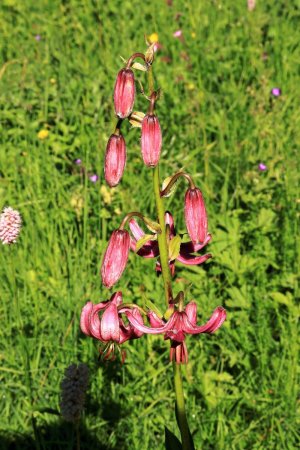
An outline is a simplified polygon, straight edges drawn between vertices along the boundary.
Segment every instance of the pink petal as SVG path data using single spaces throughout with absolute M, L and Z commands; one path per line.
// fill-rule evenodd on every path
M 102 316 L 100 327 L 101 337 L 103 341 L 108 341 L 112 340 L 118 342 L 120 337 L 120 332 L 119 319 L 117 307 L 116 303 L 110 302 L 109 306 L 107 306 Z
M 99 311 L 105 308 L 106 308 L 108 302 L 104 302 L 96 305 L 93 305 L 93 309 L 90 315 L 89 322 L 89 328 L 91 335 L 92 336 L 97 339 L 102 341 L 102 338 L 100 332 L 100 324 Z
M 204 325 L 200 326 L 196 326 L 191 324 L 186 314 L 183 319 L 184 323 L 184 327 L 183 328 L 185 332 L 190 334 L 207 333 L 212 333 L 216 331 L 222 324 L 225 321 L 226 317 L 226 313 L 225 309 L 221 307 L 217 307 L 214 311 L 211 317 L 208 322 Z
M 174 315 L 172 315 L 168 322 L 163 326 L 161 327 L 155 328 L 151 328 L 146 326 L 142 324 L 135 318 L 131 312 L 126 312 L 126 315 L 128 319 L 135 329 L 144 333 L 153 334 L 159 334 L 164 333 L 170 329 L 170 327 L 172 327 L 174 323 Z
M 180 253 L 178 257 L 177 258 L 178 261 L 186 265 L 199 265 L 206 261 L 207 260 L 213 256 L 210 254 L 200 255 L 202 256 L 187 255 Z
M 87 302 L 87 303 L 82 309 L 81 315 L 80 318 L 80 325 L 81 331 L 85 334 L 89 336 L 91 336 L 91 334 L 89 328 L 89 323 L 90 315 L 93 309 L 93 305 L 92 302 Z
M 203 243 L 197 244 L 193 243 L 192 241 L 184 243 L 182 243 L 180 249 L 182 252 L 183 253 L 192 253 L 200 251 L 201 249 L 209 243 L 212 238 L 211 234 L 207 234 L 205 239 Z
M 149 321 L 151 325 L 151 327 L 156 328 L 158 328 L 164 326 L 165 322 L 154 313 L 156 312 L 150 311 L 149 311 L 148 315 Z
M 165 221 L 166 225 L 169 225 L 170 229 L 170 238 L 172 238 L 174 237 L 176 233 L 175 234 L 174 220 L 172 214 L 170 212 L 166 211 L 165 216 Z
M 185 308 L 185 313 L 186 313 L 189 320 L 192 325 L 196 325 L 197 317 L 197 306 L 196 302 L 191 302 L 187 304 Z
M 129 226 L 132 233 L 134 237 L 137 241 L 144 237 L 145 235 L 144 231 L 140 227 L 135 219 L 131 219 L 129 222 Z

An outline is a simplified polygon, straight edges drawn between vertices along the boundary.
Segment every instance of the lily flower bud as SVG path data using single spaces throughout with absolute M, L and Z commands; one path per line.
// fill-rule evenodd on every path
M 185 210 L 184 208 L 186 226 L 190 237 L 193 243 L 203 243 L 207 236 L 207 227 L 208 229 L 207 216 L 204 200 L 201 191 L 197 188 L 189 188 L 186 193 L 185 198 Z
M 112 134 L 109 139 L 107 144 L 105 158 L 105 164 L 104 169 L 105 179 L 109 186 L 112 187 L 116 186 L 120 181 L 122 177 L 124 170 L 126 162 L 126 146 L 124 138 L 120 133 L 120 135 Z
M 102 281 L 105 286 L 109 288 L 113 286 L 120 278 L 127 264 L 130 246 L 130 236 L 128 231 L 119 229 L 113 231 L 106 250 L 102 264 L 101 271 Z
M 118 117 L 122 119 L 127 118 L 133 110 L 135 95 L 134 72 L 130 69 L 124 69 L 124 68 L 119 71 L 117 77 L 114 90 L 114 102 L 115 112 Z
M 155 114 L 147 114 L 144 118 L 142 122 L 141 147 L 142 155 L 144 163 L 148 166 L 156 166 L 159 161 L 162 143 L 162 135 L 160 126 L 158 118 Z

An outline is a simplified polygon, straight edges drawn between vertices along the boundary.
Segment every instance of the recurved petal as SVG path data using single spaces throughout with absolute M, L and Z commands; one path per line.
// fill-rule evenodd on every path
M 100 332 L 100 324 L 99 311 L 103 309 L 107 306 L 108 302 L 104 302 L 96 305 L 93 305 L 93 309 L 90 315 L 89 322 L 89 327 L 90 335 L 97 339 L 102 340 Z
M 196 302 L 191 302 L 187 304 L 185 308 L 185 312 L 187 315 L 189 320 L 192 325 L 196 325 L 197 317 L 197 306 Z
M 129 222 L 129 226 L 134 238 L 137 240 L 135 241 L 137 241 L 144 237 L 145 234 L 141 227 L 140 227 L 135 219 L 131 219 Z
M 198 252 L 199 251 L 209 243 L 212 238 L 211 234 L 208 233 L 203 243 L 199 244 L 196 244 L 191 241 L 190 242 L 182 243 L 180 248 L 182 252 L 186 254 Z
M 152 334 L 159 334 L 164 333 L 169 330 L 172 326 L 174 322 L 174 319 L 172 322 L 172 319 L 173 315 L 171 318 L 164 326 L 155 328 L 148 327 L 142 324 L 138 321 L 136 317 L 133 316 L 132 312 L 128 311 L 126 311 L 126 315 L 128 319 L 133 326 L 134 328 L 143 333 Z
M 182 252 L 181 251 L 177 258 L 178 261 L 186 265 L 199 265 L 203 263 L 207 260 L 212 257 L 212 254 L 207 254 L 199 256 L 192 255 L 190 254 L 186 254 Z
M 191 334 L 208 333 L 212 333 L 216 331 L 222 324 L 225 321 L 226 317 L 226 312 L 224 308 L 222 307 L 217 307 L 214 311 L 211 317 L 207 323 L 201 326 L 197 326 L 192 324 L 189 320 L 187 315 L 184 315 L 183 321 L 184 323 L 184 331 L 187 333 Z
M 102 316 L 100 325 L 100 329 L 101 337 L 103 341 L 108 341 L 113 340 L 111 341 L 119 342 L 120 334 L 120 329 L 118 312 L 116 303 L 112 302 L 108 302 L 110 303 L 106 308 Z
M 93 303 L 91 302 L 87 302 L 85 306 L 82 309 L 81 315 L 80 318 L 80 325 L 81 331 L 85 334 L 89 336 L 92 336 L 90 332 L 90 325 L 89 327 L 90 316 L 93 309 Z

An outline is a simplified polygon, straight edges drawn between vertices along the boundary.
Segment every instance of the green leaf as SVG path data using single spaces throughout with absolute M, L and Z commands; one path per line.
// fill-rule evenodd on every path
M 150 240 L 155 240 L 156 238 L 156 236 L 151 234 L 147 234 L 142 237 L 142 238 L 137 241 L 136 246 L 136 252 L 140 250 L 143 245 Z
M 144 222 L 148 229 L 153 232 L 156 233 L 161 233 L 161 229 L 160 224 L 146 217 L 144 217 Z
M 172 261 L 176 259 L 179 255 L 181 242 L 181 237 L 178 235 L 176 235 L 169 243 L 169 260 Z
M 177 181 L 179 180 L 176 180 L 176 181 L 170 189 L 167 194 L 163 195 L 163 197 L 170 197 L 175 191 L 177 187 Z M 174 176 L 170 176 L 166 178 L 165 178 L 162 184 L 162 191 L 166 188 L 173 177 Z
M 165 426 L 165 449 L 168 450 L 182 450 L 182 445 L 178 438 Z
M 147 299 L 145 302 L 146 306 L 151 310 L 154 311 L 155 314 L 160 318 L 164 317 L 163 316 L 163 315 L 156 305 L 151 301 Z

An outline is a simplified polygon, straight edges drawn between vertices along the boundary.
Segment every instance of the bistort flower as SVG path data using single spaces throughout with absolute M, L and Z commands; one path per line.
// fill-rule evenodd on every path
M 0 216 L 0 239 L 4 245 L 7 244 L 11 244 L 15 243 L 19 235 L 22 225 L 22 221 L 20 213 L 16 210 L 10 207 L 5 207 L 3 211 Z

